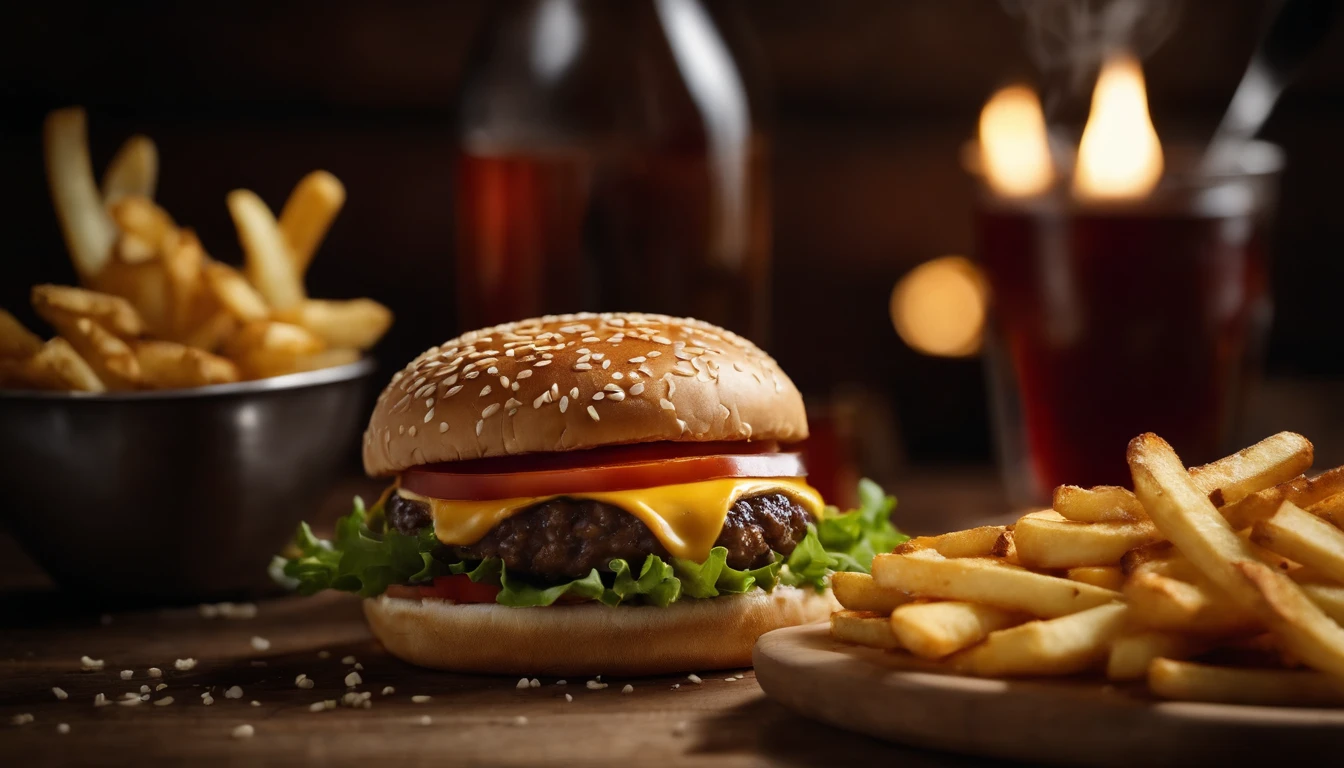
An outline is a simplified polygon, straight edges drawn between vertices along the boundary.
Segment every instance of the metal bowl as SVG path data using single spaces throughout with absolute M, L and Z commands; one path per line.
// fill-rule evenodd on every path
M 267 379 L 186 390 L 97 394 L 0 391 L 0 521 L 63 589 L 101 603 L 163 603 L 239 597 L 270 589 L 266 568 L 272 556 L 284 545 L 301 519 L 315 510 L 324 493 L 351 468 L 364 421 L 365 393 L 375 362 L 365 359 L 349 365 Z

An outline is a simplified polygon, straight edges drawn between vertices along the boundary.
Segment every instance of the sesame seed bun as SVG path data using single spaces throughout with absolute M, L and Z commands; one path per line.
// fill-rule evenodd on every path
M 774 629 L 826 620 L 838 605 L 829 592 L 779 586 L 769 593 L 757 589 L 746 594 L 704 599 L 683 599 L 665 608 L 646 606 L 612 608 L 596 603 L 516 609 L 492 604 L 459 605 L 439 600 L 417 600 L 383 597 L 364 600 L 364 612 L 375 636 L 393 656 L 419 666 L 452 671 L 528 675 L 645 675 L 751 666 L 751 650 L 758 636 Z
M 801 394 L 773 359 L 749 341 L 729 331 L 699 320 L 633 313 L 546 316 L 470 332 L 428 350 L 395 375 L 377 402 L 362 444 L 365 470 L 377 477 L 429 463 L 658 441 L 801 440 L 809 434 Z

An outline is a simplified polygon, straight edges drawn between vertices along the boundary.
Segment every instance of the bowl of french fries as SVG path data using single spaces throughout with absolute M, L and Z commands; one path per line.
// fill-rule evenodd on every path
M 1242 705 L 1317 707 L 1344 707 L 1344 466 L 1308 476 L 1314 458 L 1312 444 L 1300 434 L 1280 433 L 1224 459 L 1188 470 L 1173 449 L 1156 434 L 1140 435 L 1127 448 L 1134 487 L 1058 487 L 1050 510 L 1030 512 L 1009 526 L 989 526 L 913 539 L 874 560 L 871 574 L 835 573 L 833 590 L 843 609 L 832 615 L 831 634 L 840 641 L 884 649 L 924 671 L 995 678 L 1088 677 L 1146 698 Z
M 86 595 L 167 600 L 225 596 L 263 587 L 268 556 L 354 462 L 370 376 L 375 367 L 367 352 L 391 326 L 391 312 L 371 299 L 330 300 L 309 297 L 304 286 L 307 269 L 346 197 L 336 177 L 321 170 L 302 178 L 277 216 L 253 191 L 235 189 L 223 198 L 238 234 L 239 267 L 210 255 L 192 229 L 181 225 L 154 199 L 159 159 L 152 140 L 135 135 L 122 146 L 97 184 L 89 156 L 85 113 L 74 107 L 49 114 L 44 130 L 50 193 L 80 285 L 37 285 L 31 291 L 32 311 L 51 331 L 41 335 L 0 307 L 0 485 L 18 496 L 8 499 L 5 523 L 58 583 Z

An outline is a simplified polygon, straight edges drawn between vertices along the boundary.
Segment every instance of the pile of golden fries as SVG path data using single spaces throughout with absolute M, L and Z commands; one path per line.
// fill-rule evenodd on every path
M 1300 434 L 1280 433 L 1224 459 L 1188 470 L 1165 440 L 1150 433 L 1132 440 L 1127 453 L 1135 488 L 1062 486 L 1054 492 L 1053 509 L 1026 514 L 1013 525 L 984 527 L 910 540 L 873 561 L 872 575 L 837 573 L 832 589 L 844 609 L 832 615 L 831 632 L 836 639 L 889 650 L 892 659 L 916 669 L 991 677 L 1011 677 L 1103 673 L 1111 682 L 1144 681 L 1152 695 L 1167 699 L 1292 706 L 1344 706 L 1344 466 L 1308 478 L 1314 446 Z
M 342 183 L 325 170 L 311 173 L 297 184 L 277 219 L 256 194 L 247 190 L 231 191 L 226 199 L 245 259 L 242 272 L 209 257 L 191 228 L 180 227 L 153 199 L 159 170 L 156 145 L 144 135 L 129 138 L 110 162 L 100 190 L 94 178 L 87 141 L 86 115 L 79 107 L 52 112 L 45 123 L 45 149 L 50 193 L 82 288 L 42 285 L 32 289 L 33 308 L 59 335 L 44 342 L 0 309 L 0 387 L 89 391 L 184 388 L 274 376 L 354 362 L 386 332 L 393 320 L 390 311 L 371 299 L 336 301 L 307 298 L 304 274 L 346 197 Z

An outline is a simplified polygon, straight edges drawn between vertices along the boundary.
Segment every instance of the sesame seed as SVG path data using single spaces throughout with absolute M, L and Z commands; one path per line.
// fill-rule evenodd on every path
M 651 339 L 652 341 L 661 345 L 668 345 L 672 343 L 670 339 L 662 336 L 653 336 Z
M 160 683 L 155 686 L 154 691 L 161 691 L 169 687 L 164 683 Z
M 104 669 L 104 660 L 95 660 L 86 655 L 81 657 L 81 669 L 85 671 L 96 671 Z
M 647 353 L 647 358 L 656 358 L 661 356 L 661 351 L 656 350 L 652 350 Z
M 148 676 L 153 679 L 157 679 L 162 677 L 162 670 L 156 667 L 152 667 L 148 669 Z
M 611 360 L 602 360 L 602 369 L 609 369 L 611 365 Z
M 179 671 L 188 671 L 194 669 L 197 663 L 197 661 L 193 658 L 188 658 L 184 659 L 176 659 L 173 666 Z
M 351 672 L 344 679 L 345 684 L 349 687 L 354 687 L 359 685 L 363 682 L 361 677 L 358 672 Z
M 592 336 L 586 336 L 581 339 L 582 342 L 587 343 L 596 343 L 601 341 L 600 337 Z
M 427 703 L 431 701 L 432 697 L 427 695 L 415 695 L 411 697 L 411 701 L 416 704 L 422 704 Z
M 588 415 L 595 421 L 600 421 L 600 417 L 594 406 L 590 405 L 587 408 Z
M 202 695 L 202 701 L 205 706 L 209 706 L 213 704 L 215 700 L 212 695 L 208 692 Z
M 511 409 L 515 409 L 519 408 L 522 404 L 521 402 L 514 398 L 510 397 L 505 403 L 505 407 Z
M 98 693 L 94 698 L 94 707 L 100 707 L 108 705 L 110 702 L 108 701 L 103 693 Z
M 603 353 L 594 353 L 591 357 L 595 360 L 601 360 L 605 357 Z
M 631 684 L 626 684 L 621 691 L 622 694 L 629 694 L 633 693 L 634 689 Z
M 166 696 L 162 698 L 153 702 L 155 706 L 161 707 L 170 705 L 174 702 L 174 698 L 171 696 Z
M 676 690 L 680 688 L 680 684 L 678 683 L 672 685 L 672 690 Z
M 681 419 L 677 419 L 678 426 L 683 434 L 688 430 L 688 426 L 686 422 Z
M 464 378 L 468 380 L 474 379 L 481 375 L 479 371 L 464 372 Z
M 149 685 L 141 685 L 139 691 L 141 694 L 150 693 Z
M 520 678 L 516 685 L 516 689 L 522 690 L 530 688 L 530 682 L 526 677 Z
M 645 386 L 643 382 L 639 382 L 629 387 L 628 393 L 631 395 L 637 396 L 642 394 L 644 390 Z
M 381 690 L 382 695 L 389 695 L 394 694 L 395 690 L 393 686 L 386 686 Z
M 600 401 L 604 399 L 606 393 L 599 391 L 593 394 L 591 399 L 594 401 Z
M 735 682 L 738 680 L 734 677 L 727 677 L 729 678 L 725 678 L 725 682 Z
M 128 669 L 127 670 L 123 670 L 119 673 L 120 679 L 125 680 L 130 680 L 133 676 L 133 671 Z
M 133 698 L 124 698 L 115 702 L 120 706 L 126 707 L 137 706 L 142 703 L 139 697 L 133 695 Z
M 532 376 L 533 371 L 529 369 L 525 369 L 516 373 L 516 378 L 520 380 L 528 378 Z
M 645 356 L 638 356 L 627 359 L 627 362 L 633 364 L 643 363 L 647 360 Z
M 573 387 L 569 393 L 570 398 L 574 399 L 578 399 L 579 395 L 579 391 L 578 387 Z
M 445 422 L 440 422 L 439 427 L 439 431 L 441 434 L 447 432 L 449 428 L 448 424 Z
M 642 373 L 646 376 L 652 378 L 654 375 L 651 369 L 646 365 L 641 365 L 637 370 Z
M 63 701 L 67 699 L 68 695 L 66 691 L 59 687 L 52 687 L 52 692 L 57 699 Z
M 572 370 L 577 371 L 589 371 L 594 367 L 588 363 L 578 363 L 573 366 Z
M 533 368 L 541 368 L 547 366 L 551 364 L 551 359 L 544 359 L 533 363 Z
M 408 428 L 408 435 L 411 437 L 415 437 L 419 428 L 413 425 Z
M 509 377 L 505 375 L 501 375 L 499 378 L 500 383 L 502 387 L 507 388 L 510 386 L 510 382 Z
M 308 706 L 309 711 L 315 713 L 324 711 L 326 708 L 323 701 L 319 701 L 311 704 Z
M 660 398 L 659 404 L 662 409 L 675 411 L 675 404 L 671 401 L 665 398 Z
M 253 636 L 250 641 L 252 648 L 258 651 L 265 651 L 270 649 L 271 645 L 270 641 L 268 639 L 258 636 Z
M 424 715 L 419 718 L 419 724 L 423 726 L 427 726 L 432 724 L 432 717 L 428 715 Z
M 255 730 L 253 726 L 249 724 L 242 724 L 233 729 L 231 733 L 232 738 L 237 739 L 249 739 L 253 737 L 255 733 Z
M 29 713 L 22 713 L 13 716 L 10 720 L 11 724 L 19 726 L 34 722 L 34 716 Z
M 69 723 L 59 723 L 57 726 L 57 733 L 64 735 L 70 733 L 71 729 Z
M 559 409 L 561 414 L 565 413 L 567 409 L 569 400 L 568 396 L 562 396 L 559 403 Z
M 617 391 L 609 394 L 608 399 L 612 401 L 619 402 L 623 401 L 625 398 L 625 393 L 621 391 Z
M 499 411 L 501 407 L 499 403 L 493 403 L 481 411 L 481 418 L 484 419 L 489 418 Z
M 529 684 L 531 688 L 539 688 L 541 684 L 538 678 L 533 678 Z
M 435 412 L 432 406 L 426 413 L 423 419 L 423 423 L 428 423 L 434 418 Z
M 620 380 L 624 379 L 624 375 L 621 371 L 617 371 L 612 373 L 612 378 L 616 380 Z
M 702 678 L 695 674 L 689 674 L 687 678 L 689 682 L 693 683 L 698 685 L 702 683 Z
M 528 718 L 524 716 L 519 715 L 514 718 L 513 723 L 515 726 L 520 727 L 528 725 Z
M 498 375 L 499 371 L 497 367 L 493 365 L 487 368 L 486 373 L 493 376 Z
M 352 655 L 346 655 L 341 660 L 341 664 L 346 665 L 352 665 L 357 663 L 357 658 Z
M 585 363 L 589 362 L 592 356 L 586 353 L 579 357 L 576 361 L 576 363 Z M 579 350 L 582 352 L 586 352 L 586 350 Z
M 585 683 L 586 688 L 590 690 L 599 690 L 604 689 L 609 686 L 605 683 L 598 682 L 597 680 L 590 680 Z
M 442 397 L 446 399 L 456 394 L 462 390 L 463 385 L 456 385 L 447 390 Z
M 572 702 L 574 697 L 570 694 L 566 693 L 564 696 L 566 702 Z
M 673 736 L 682 736 L 687 732 L 689 725 L 687 721 L 680 721 L 673 727 Z
M 490 394 L 492 390 L 491 385 L 487 384 L 480 391 L 478 397 L 484 397 Z
M 224 697 L 227 699 L 240 699 L 243 695 L 243 691 L 240 686 L 235 685 L 224 691 Z
M 561 679 L 556 682 L 555 685 L 560 686 L 568 685 L 567 684 L 567 680 Z
M 315 681 L 307 677 L 307 674 L 299 674 L 295 680 L 296 687 L 303 689 L 310 689 L 314 687 Z

